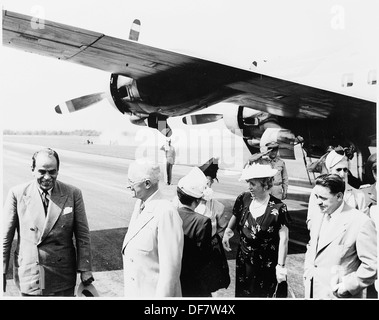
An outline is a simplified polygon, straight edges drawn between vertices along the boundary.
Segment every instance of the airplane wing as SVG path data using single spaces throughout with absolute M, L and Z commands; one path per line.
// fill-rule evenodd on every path
M 202 109 L 220 102 L 228 102 L 267 113 L 282 127 L 290 129 L 295 135 L 308 136 L 321 141 L 324 145 L 328 143 L 325 139 L 340 136 L 347 141 L 359 139 L 357 143 L 367 147 L 368 143 L 362 141 L 376 134 L 376 109 L 375 102 L 341 94 L 285 80 L 207 60 L 146 45 L 133 41 L 115 38 L 104 34 L 50 21 L 44 20 L 42 25 L 31 25 L 32 17 L 14 12 L 3 10 L 3 45 L 102 70 L 111 73 L 113 77 L 112 82 L 118 84 L 113 89 L 112 96 L 118 109 L 123 113 L 127 112 L 142 120 L 149 117 L 149 126 L 157 127 L 160 121 L 172 116 L 182 116 Z M 253 138 L 255 132 L 245 119 L 241 118 L 237 121 L 246 139 Z M 134 79 L 131 85 L 119 80 L 124 77 Z M 308 142 L 310 154 L 321 156 L 320 150 L 311 153 L 312 143 Z M 118 85 L 121 81 L 123 86 L 123 94 Z M 266 125 L 259 128 L 266 128 L 269 121 L 265 120 Z M 323 126 L 330 128 L 322 131 Z M 310 128 L 315 128 L 311 133 Z
M 176 79 L 170 81 L 185 84 L 191 81 L 196 81 L 201 95 L 202 88 L 208 87 L 213 90 L 223 90 L 226 94 L 219 94 L 222 100 L 226 100 L 243 105 L 254 105 L 255 109 L 260 110 L 287 117 L 322 119 L 326 118 L 331 114 L 337 112 L 335 105 L 345 105 L 349 100 L 350 112 L 354 113 L 363 108 L 371 108 L 373 103 L 361 99 L 348 97 L 323 90 L 275 78 L 213 62 L 153 47 L 131 41 L 116 38 L 99 33 L 50 21 L 44 19 L 44 25 L 39 28 L 31 26 L 32 17 L 17 13 L 3 10 L 3 45 L 79 64 L 139 80 L 144 79 Z M 208 101 L 203 101 L 204 105 L 209 105 Z

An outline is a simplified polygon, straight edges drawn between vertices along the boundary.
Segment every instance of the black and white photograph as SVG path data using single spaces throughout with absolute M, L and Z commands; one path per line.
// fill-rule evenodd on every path
M 158 0 L 58 1 L 2 0 L 1 92 L 2 195 L 3 289 L 0 300 L 135 300 L 140 316 L 194 317 L 211 315 L 238 316 L 240 300 L 378 300 L 377 259 L 377 228 L 376 151 L 379 43 L 378 4 L 374 1 L 228 0 Z

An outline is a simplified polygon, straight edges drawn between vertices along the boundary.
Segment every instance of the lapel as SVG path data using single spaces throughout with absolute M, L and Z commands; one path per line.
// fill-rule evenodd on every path
M 64 208 L 64 205 L 67 199 L 68 195 L 63 193 L 59 182 L 57 180 L 55 186 L 53 189 L 52 193 L 50 197 L 49 206 L 48 208 L 42 235 L 39 242 L 40 244 L 44 240 L 51 230 L 55 224 L 58 219 Z
M 343 206 L 342 212 L 331 220 L 330 222 L 329 229 L 330 231 L 322 242 L 318 243 L 317 253 L 318 252 L 319 252 L 346 231 L 350 216 L 347 211 L 349 210 L 346 203 L 344 203 Z M 322 218 L 319 220 L 321 220 L 320 224 L 318 228 L 319 232 L 321 226 Z
M 36 181 L 33 181 L 30 186 L 26 191 L 23 197 L 24 202 L 25 206 L 32 217 L 31 218 L 35 225 L 41 234 L 44 227 L 45 219 L 45 213 L 42 201 L 40 194 L 38 190 L 38 185 Z
M 122 250 L 123 251 L 125 247 L 154 217 L 154 214 L 156 207 L 155 201 L 162 199 L 162 195 L 158 189 L 158 192 L 149 200 L 144 209 L 140 214 L 139 211 L 141 200 L 137 200 L 127 232 L 124 239 Z

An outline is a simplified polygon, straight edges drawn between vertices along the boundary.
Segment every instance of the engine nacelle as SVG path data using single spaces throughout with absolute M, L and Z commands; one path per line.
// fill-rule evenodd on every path
M 142 110 L 139 110 L 139 103 L 141 100 L 136 81 L 134 79 L 122 76 L 116 74 L 112 74 L 110 81 L 110 92 L 112 100 L 114 100 L 110 102 L 122 113 L 126 113 L 131 114 Z M 134 104 L 134 108 L 131 108 L 131 104 Z
M 242 137 L 246 139 L 256 139 L 259 141 L 261 137 L 267 128 L 281 128 L 277 122 L 276 117 L 268 113 L 263 112 L 253 109 L 239 106 L 238 109 L 231 108 L 225 112 L 223 118 L 226 126 L 232 133 Z
M 278 123 L 276 116 L 271 115 L 271 114 L 240 106 L 237 111 L 236 109 L 224 113 L 224 121 L 226 126 L 231 132 L 244 138 L 247 145 L 262 152 L 268 151 L 265 147 L 266 143 L 274 141 L 278 143 L 280 156 L 285 159 L 295 159 L 294 152 L 294 144 L 296 139 L 294 135 L 290 130 L 282 128 Z

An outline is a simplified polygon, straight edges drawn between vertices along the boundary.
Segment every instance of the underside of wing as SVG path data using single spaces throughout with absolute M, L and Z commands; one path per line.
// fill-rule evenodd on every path
M 133 41 L 115 38 L 99 33 L 46 20 L 40 26 L 32 24 L 32 17 L 14 12 L 3 10 L 3 45 L 75 63 L 131 78 L 138 81 L 139 90 L 147 88 L 141 95 L 148 98 L 148 104 L 165 107 L 168 116 L 179 115 L 203 108 L 222 101 L 227 101 L 283 117 L 311 119 L 325 119 L 331 116 L 348 112 L 351 117 L 358 117 L 362 112 L 374 115 L 374 102 L 362 100 L 288 81 L 177 53 L 141 44 Z

